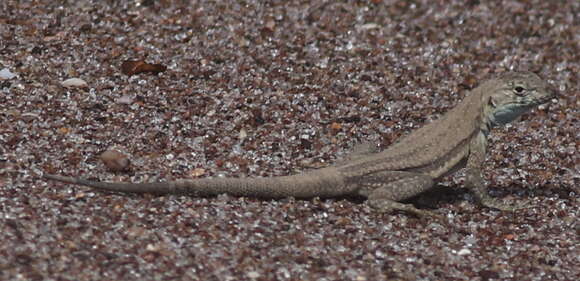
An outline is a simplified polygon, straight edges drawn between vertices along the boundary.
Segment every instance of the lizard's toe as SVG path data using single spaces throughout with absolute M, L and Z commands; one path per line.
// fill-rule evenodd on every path
M 411 204 L 405 204 L 390 200 L 383 199 L 379 200 L 369 200 L 367 203 L 377 211 L 385 213 L 389 213 L 395 210 L 401 211 L 412 214 L 420 218 L 431 218 L 442 221 L 445 221 L 443 217 L 433 212 L 425 210 L 418 209 Z

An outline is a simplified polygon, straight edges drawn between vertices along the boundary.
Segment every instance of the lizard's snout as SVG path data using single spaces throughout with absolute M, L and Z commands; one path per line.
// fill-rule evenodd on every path
M 544 89 L 543 94 L 538 99 L 538 104 L 542 104 L 550 102 L 551 100 L 555 98 L 557 99 L 565 97 L 552 85 L 547 85 Z
M 564 98 L 565 96 L 554 86 L 549 86 L 549 88 L 547 90 L 549 91 L 550 95 L 549 99 L 557 98 Z

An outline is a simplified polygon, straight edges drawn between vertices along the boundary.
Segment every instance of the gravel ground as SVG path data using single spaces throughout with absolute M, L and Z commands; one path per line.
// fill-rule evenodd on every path
M 101 1 L 1 0 L 0 9 L 0 275 L 3 280 L 471 280 L 580 280 L 579 131 L 580 1 L 315 1 Z M 43 172 L 119 181 L 147 181 L 218 176 L 244 177 L 285 175 L 330 164 L 344 157 L 359 142 L 374 142 L 383 147 L 448 110 L 485 77 L 507 70 L 534 70 L 566 96 L 526 115 L 520 121 L 492 132 L 486 172 L 492 195 L 511 203 L 529 201 L 533 208 L 510 213 L 481 208 L 461 185 L 462 176 L 446 178 L 437 190 L 412 201 L 445 217 L 451 226 L 402 214 L 376 214 L 359 199 L 311 200 L 265 200 L 219 196 L 215 198 L 112 194 L 39 179 Z

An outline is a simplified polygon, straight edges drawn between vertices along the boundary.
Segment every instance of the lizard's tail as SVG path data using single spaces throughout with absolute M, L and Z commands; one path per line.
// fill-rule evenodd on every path
M 144 183 L 99 182 L 82 179 L 48 174 L 44 174 L 45 178 L 62 182 L 92 187 L 96 189 L 119 192 L 134 193 L 173 194 L 184 194 L 203 197 L 224 194 L 239 196 L 270 198 L 276 198 L 293 197 L 297 198 L 330 197 L 345 195 L 353 191 L 346 190 L 346 184 L 342 176 L 333 168 L 326 168 L 307 173 L 290 176 L 259 178 L 208 178 L 192 180 L 184 180 L 168 182 Z

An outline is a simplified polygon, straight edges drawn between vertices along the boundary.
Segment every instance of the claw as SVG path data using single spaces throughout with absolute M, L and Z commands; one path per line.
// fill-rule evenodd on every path
M 394 210 L 402 211 L 408 213 L 412 214 L 420 218 L 431 218 L 441 222 L 446 223 L 445 218 L 433 212 L 425 210 L 418 209 L 411 204 L 405 204 L 394 201 L 382 199 L 383 200 L 368 200 L 369 205 L 379 212 L 388 213 L 392 212 Z

